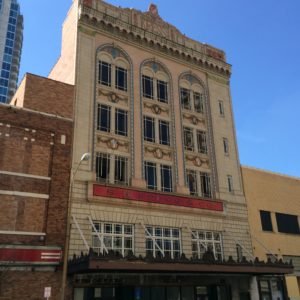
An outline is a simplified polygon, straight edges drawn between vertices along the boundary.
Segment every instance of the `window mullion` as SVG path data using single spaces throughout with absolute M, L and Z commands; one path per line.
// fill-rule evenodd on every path
M 154 121 L 154 129 L 155 133 L 154 131 L 155 139 L 155 143 L 159 143 L 160 137 L 160 131 L 159 124 L 159 120 L 155 118 Z
M 114 183 L 115 177 L 115 160 L 116 156 L 114 155 L 110 155 L 109 158 L 110 156 L 109 162 L 110 166 L 110 170 L 109 183 Z

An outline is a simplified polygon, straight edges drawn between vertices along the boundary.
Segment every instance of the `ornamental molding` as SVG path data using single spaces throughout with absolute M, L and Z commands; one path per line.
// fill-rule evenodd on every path
M 162 107 L 157 104 L 150 104 L 145 102 L 144 105 L 147 108 L 151 109 L 151 111 L 155 114 L 159 115 L 163 112 L 167 113 L 167 114 L 169 113 L 169 109 L 165 108 Z
M 225 77 L 230 77 L 231 71 L 231 66 L 225 62 L 225 54 L 223 51 L 206 44 L 195 41 L 187 37 L 183 34 L 175 27 L 166 22 L 156 13 L 152 6 L 148 12 L 143 12 L 133 9 L 122 9 L 101 1 L 97 2 L 97 9 L 93 8 L 92 5 L 80 5 L 79 10 L 79 20 L 84 24 L 104 30 L 109 32 L 110 35 L 117 35 L 128 40 L 151 47 L 152 51 L 157 50 L 184 60 L 202 68 L 208 69 Z
M 145 152 L 152 153 L 154 157 L 158 159 L 162 159 L 166 156 L 170 158 L 172 157 L 172 155 L 171 151 L 166 150 L 158 148 L 159 147 L 155 147 L 145 146 Z
M 97 140 L 99 144 L 101 142 L 106 143 L 106 144 L 109 149 L 116 150 L 121 146 L 122 146 L 128 149 L 129 143 L 127 142 L 120 141 L 114 138 L 98 137 Z
M 183 114 L 183 118 L 188 120 L 194 125 L 198 125 L 200 123 L 204 125 L 205 125 L 205 119 L 203 118 L 197 117 L 197 116 L 184 113 Z
M 103 89 L 99 88 L 98 91 L 98 96 L 100 96 L 102 95 L 107 97 L 109 101 L 113 103 L 117 103 L 121 101 L 125 102 L 127 105 L 128 101 L 128 98 L 126 96 L 122 96 L 114 92 L 105 92 Z
M 204 158 L 196 155 L 190 155 L 186 154 L 185 156 L 187 161 L 189 161 L 193 162 L 194 165 L 198 167 L 205 165 L 208 167 L 209 167 L 209 160 L 208 158 Z

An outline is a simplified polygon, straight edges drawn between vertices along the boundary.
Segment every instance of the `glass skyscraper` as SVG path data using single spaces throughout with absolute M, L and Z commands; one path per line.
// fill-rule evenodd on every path
M 17 0 L 0 0 L 0 72 L 0 102 L 5 103 L 10 101 L 16 90 L 17 86 L 22 46 L 23 38 L 23 17 L 20 13 L 20 7 Z

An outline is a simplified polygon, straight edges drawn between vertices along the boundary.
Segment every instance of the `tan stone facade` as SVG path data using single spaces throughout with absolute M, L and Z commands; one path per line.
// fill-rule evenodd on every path
M 145 257 L 180 259 L 189 258 L 202 259 L 205 252 L 213 251 L 213 259 L 235 261 L 254 259 L 249 229 L 248 218 L 238 156 L 230 92 L 230 81 L 231 67 L 226 61 L 224 52 L 211 46 L 194 41 L 180 33 L 178 29 L 161 19 L 155 5 L 151 5 L 148 12 L 118 8 L 102 1 L 74 1 L 63 27 L 63 43 L 61 56 L 49 75 L 51 79 L 63 81 L 75 85 L 74 120 L 73 171 L 78 168 L 72 189 L 72 222 L 69 257 L 84 255 L 109 255 L 113 252 L 123 256 Z M 94 265 L 76 271 L 76 267 L 71 264 L 69 278 L 73 283 L 75 298 L 80 300 L 101 295 L 104 282 L 108 282 L 114 294 L 114 281 L 124 280 L 133 286 L 141 284 L 142 279 L 130 283 L 130 275 L 115 277 L 108 273 L 102 274 L 96 269 L 107 270 Z M 189 285 L 207 284 L 208 296 L 220 289 L 220 299 L 243 299 L 251 294 L 258 298 L 254 277 L 246 272 L 240 274 L 239 281 L 230 273 L 223 277 L 216 271 L 214 278 L 210 279 L 199 273 L 200 279 L 195 277 Z M 84 153 L 91 153 L 90 161 L 79 161 Z M 121 264 L 120 268 L 129 272 L 133 270 Z M 157 275 L 152 284 L 160 281 Z M 86 282 L 86 288 L 82 288 L 82 282 Z M 112 269 L 116 274 L 120 269 Z
M 245 193 L 248 205 L 248 209 L 249 219 L 254 255 L 265 260 L 268 258 L 275 259 L 274 255 L 279 259 L 288 260 L 292 259 L 295 267 L 295 275 L 286 278 L 290 299 L 300 299 L 300 293 L 299 277 L 300 267 L 300 249 L 299 222 L 299 210 L 300 179 L 253 168 L 246 167 L 242 167 L 242 172 L 244 183 Z M 263 227 L 261 212 L 267 214 L 270 218 L 264 221 L 271 227 Z M 288 231 L 281 227 L 283 221 L 286 225 L 291 217 L 295 222 L 288 224 Z M 293 226 L 296 225 L 296 233 L 292 232 Z M 286 217 L 282 222 L 279 218 Z

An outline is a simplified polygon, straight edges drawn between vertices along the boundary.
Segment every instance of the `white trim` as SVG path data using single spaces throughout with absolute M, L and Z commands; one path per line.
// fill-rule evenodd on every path
M 31 178 L 38 179 L 51 180 L 51 177 L 41 176 L 29 174 L 23 173 L 11 172 L 5 171 L 1 171 L 0 169 L 0 174 L 16 176 Z
M 0 230 L 0 234 L 15 235 L 23 235 L 40 236 L 46 236 L 46 233 L 40 232 L 34 232 L 18 231 L 12 231 Z
M 0 195 L 7 195 L 16 196 L 27 197 L 38 198 L 45 199 L 49 199 L 49 195 L 45 194 L 31 193 L 26 192 L 12 191 L 4 190 L 0 190 Z

